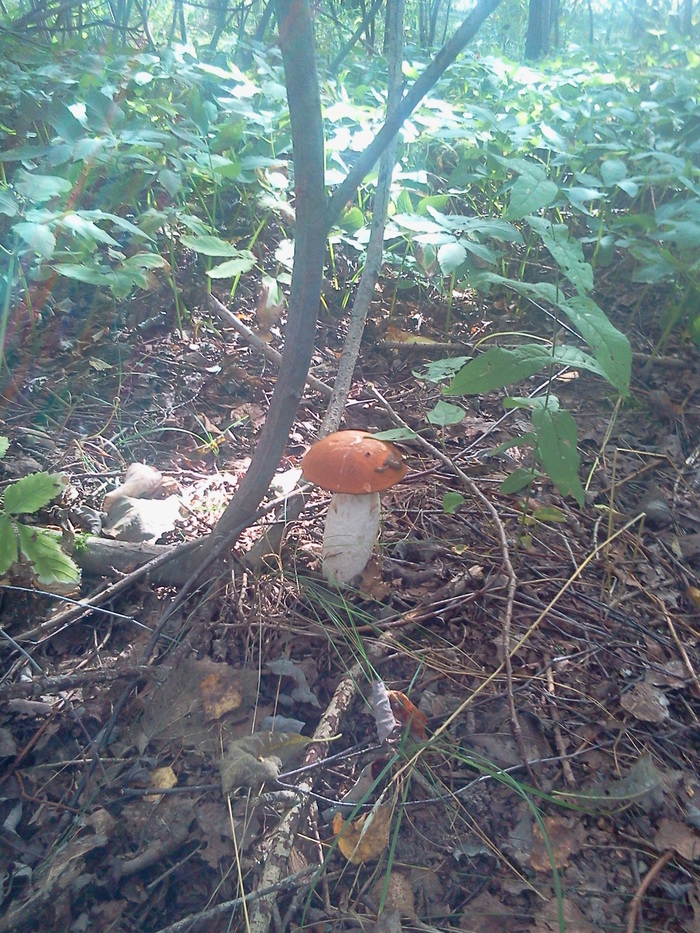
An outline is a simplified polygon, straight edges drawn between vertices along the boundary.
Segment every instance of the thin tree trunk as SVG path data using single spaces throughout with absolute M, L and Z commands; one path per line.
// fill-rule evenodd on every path
M 383 243 L 395 158 L 397 138 L 395 134 L 381 158 L 373 205 L 372 225 L 364 269 L 353 304 L 347 333 L 331 398 L 318 435 L 322 436 L 338 429 L 343 414 L 358 356 L 363 332 L 383 260 Z M 400 101 L 402 80 L 404 0 L 388 0 L 387 5 L 385 35 L 388 62 L 387 119 L 396 109 Z
M 327 69 L 331 75 L 335 75 L 349 52 L 354 46 L 364 31 L 366 31 L 368 22 L 373 19 L 377 11 L 382 4 L 384 0 L 374 0 L 374 2 L 353 34 L 341 49 Z

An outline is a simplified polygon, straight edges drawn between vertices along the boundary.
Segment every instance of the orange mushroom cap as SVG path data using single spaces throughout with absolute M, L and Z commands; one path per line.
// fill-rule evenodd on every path
M 383 491 L 403 479 L 408 471 L 398 448 L 365 432 L 357 430 L 347 430 L 331 434 L 315 443 L 302 458 L 301 466 L 304 477 L 324 489 L 336 493 L 359 495 Z

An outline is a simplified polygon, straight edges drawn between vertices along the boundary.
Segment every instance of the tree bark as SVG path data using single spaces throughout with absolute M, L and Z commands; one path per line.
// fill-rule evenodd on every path
M 549 48 L 551 0 L 530 0 L 529 4 L 528 25 L 525 47 L 525 58 L 529 60 L 536 60 L 548 54 Z
M 266 493 L 275 470 L 282 456 L 302 395 L 315 341 L 315 328 L 319 304 L 327 236 L 327 228 L 321 220 L 326 212 L 324 169 L 323 131 L 311 16 L 307 0 L 276 0 L 276 10 L 291 120 L 296 206 L 295 254 L 285 340 L 285 348 L 273 397 L 251 464 L 233 498 L 218 523 L 207 550 L 216 546 L 217 541 L 250 518 Z

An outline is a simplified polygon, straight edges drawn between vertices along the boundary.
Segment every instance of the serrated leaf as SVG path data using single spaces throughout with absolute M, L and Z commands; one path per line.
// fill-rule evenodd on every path
M 569 412 L 548 406 L 534 409 L 532 413 L 532 421 L 537 433 L 537 449 L 542 467 L 563 495 L 572 495 L 581 507 L 585 500 L 584 491 L 578 475 L 580 460 L 577 447 L 577 431 L 575 421 Z
M 32 564 L 39 583 L 44 586 L 50 586 L 57 583 L 65 585 L 74 585 L 80 582 L 80 570 L 74 562 L 61 548 L 59 538 L 50 532 L 29 526 L 18 524 L 17 528 L 21 550 L 23 554 Z
M 10 485 L 5 491 L 4 498 L 4 511 L 11 515 L 34 513 L 46 505 L 63 492 L 65 485 L 63 478 L 60 474 L 50 474 L 46 472 L 39 472 L 27 476 Z
M 17 536 L 13 525 L 8 516 L 0 513 L 0 574 L 4 574 L 18 560 L 18 545 Z
M 3 435 L 0 435 L 0 458 L 4 457 L 5 453 L 7 452 L 10 443 L 9 438 Z
M 558 195 L 558 188 L 556 184 L 546 179 L 541 179 L 525 174 L 518 177 L 511 188 L 509 204 L 504 217 L 510 220 L 516 220 L 533 213 L 552 204 Z

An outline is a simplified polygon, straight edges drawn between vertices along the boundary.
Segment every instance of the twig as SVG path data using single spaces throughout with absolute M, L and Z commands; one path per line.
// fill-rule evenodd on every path
M 641 906 L 641 902 L 648 888 L 669 861 L 674 857 L 674 851 L 669 849 L 662 855 L 646 874 L 631 902 L 629 915 L 626 929 L 626 933 L 634 933 L 636 925 L 637 915 Z
M 689 676 L 692 680 L 698 694 L 700 696 L 700 681 L 684 646 L 679 637 L 675 626 L 667 609 L 661 599 L 655 598 L 655 601 L 663 614 L 672 637 L 675 643 Z
M 550 714 L 553 721 L 553 730 L 556 748 L 561 758 L 561 762 L 562 770 L 566 783 L 570 787 L 575 787 L 576 783 L 568 757 L 567 749 L 565 747 L 561 730 L 559 712 L 554 701 L 555 689 L 555 684 L 551 664 L 551 657 L 546 658 L 547 696 L 547 700 L 550 707 Z
M 53 677 L 41 676 L 35 680 L 27 682 L 12 683 L 0 685 L 0 701 L 10 699 L 22 697 L 36 697 L 56 694 L 79 687 L 97 684 L 110 683 L 117 680 L 138 675 L 145 672 L 145 668 L 130 667 L 119 669 L 106 669 L 87 670 L 76 674 L 70 674 Z
M 231 326 L 255 349 L 278 366 L 282 360 L 282 355 L 263 340 L 249 328 L 220 301 L 214 295 L 208 294 L 208 306 L 224 321 Z M 307 384 L 312 388 L 328 397 L 331 396 L 332 388 L 309 373 L 306 379 Z

